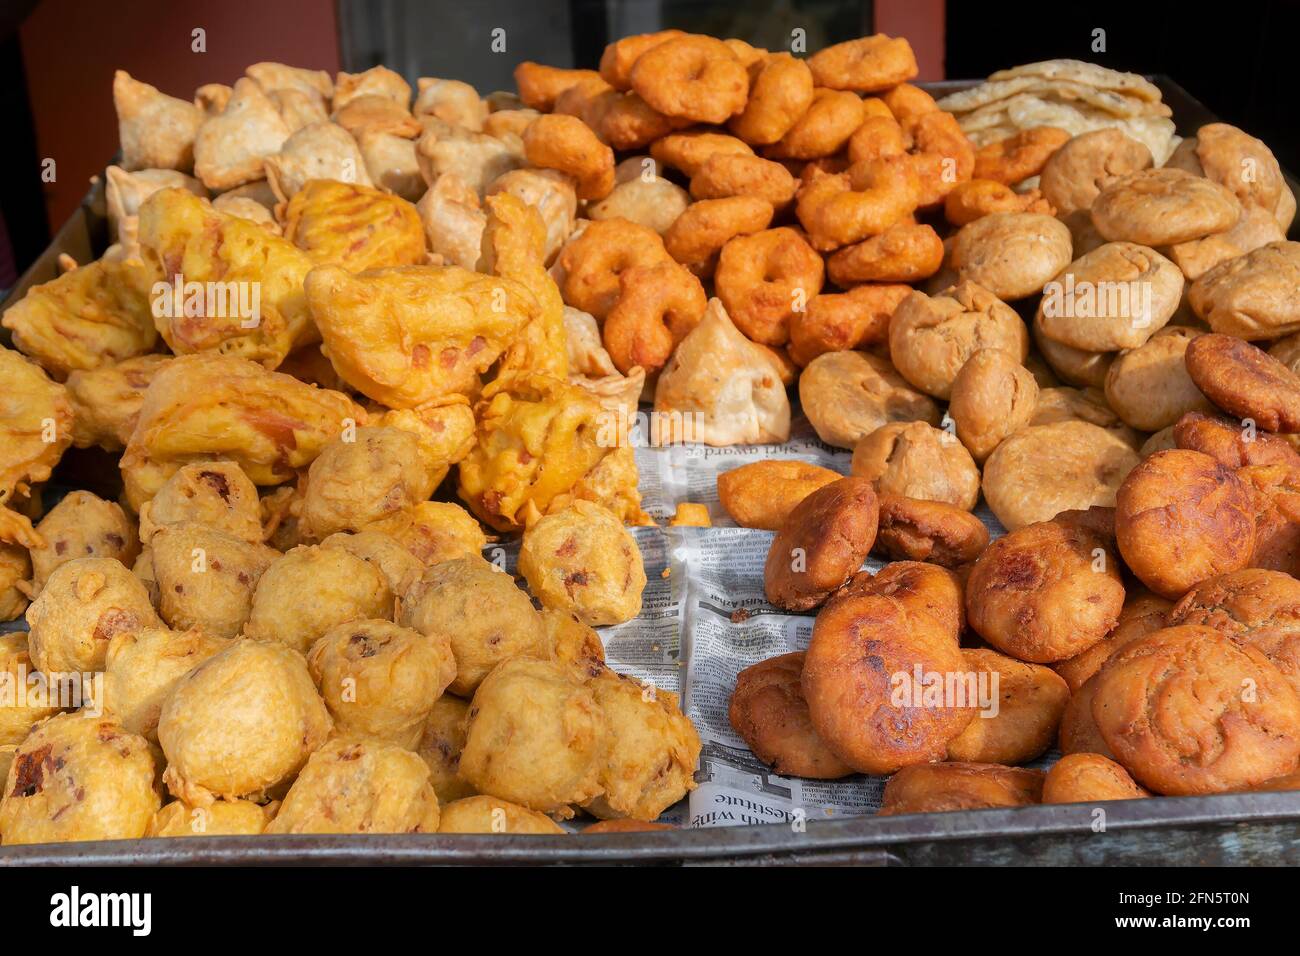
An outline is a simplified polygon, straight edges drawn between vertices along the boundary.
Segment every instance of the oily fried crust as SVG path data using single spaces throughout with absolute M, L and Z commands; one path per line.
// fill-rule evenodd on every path
M 1256 422 L 1261 428 L 1275 432 L 1300 432 L 1300 377 L 1271 355 L 1243 340 L 1223 334 L 1207 334 L 1194 339 L 1188 346 L 1185 356 L 1186 367 L 1193 381 L 1210 400 L 1233 415 Z
M 1040 771 L 980 763 L 948 762 L 935 764 L 920 764 L 904 768 L 892 777 L 886 785 L 878 816 L 1024 806 L 1040 803 L 1044 774 Z
M 979 519 L 965 510 L 944 502 L 928 501 L 886 493 L 879 495 L 880 514 L 879 527 L 875 545 L 876 550 L 892 560 L 925 561 L 954 569 L 976 559 L 989 543 L 989 531 Z
M 1234 468 L 1256 465 L 1282 465 L 1292 468 L 1300 468 L 1300 454 L 1286 440 L 1268 432 L 1248 431 L 1241 422 L 1190 411 L 1174 424 L 1173 438 L 1178 448 L 1201 452 L 1208 455 L 1227 467 Z
M 818 737 L 813 727 L 801 686 L 804 652 L 793 652 L 757 663 L 740 672 L 729 704 L 729 717 L 732 727 L 759 759 L 780 775 L 822 779 L 835 779 L 849 775 L 854 771 L 836 756 Z
M 1136 784 L 1123 767 L 1107 757 L 1094 753 L 1067 754 L 1049 770 L 1043 783 L 1042 800 L 1043 804 L 1085 803 L 1149 797 L 1148 792 Z

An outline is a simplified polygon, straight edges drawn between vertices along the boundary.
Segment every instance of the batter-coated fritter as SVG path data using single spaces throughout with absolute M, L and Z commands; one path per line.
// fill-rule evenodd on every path
M 239 466 L 231 461 L 215 461 L 184 465 L 171 476 L 153 497 L 140 508 L 140 540 L 148 546 L 159 527 L 193 521 L 255 545 L 263 540 L 260 504 L 256 487 Z
M 36 526 L 36 531 L 45 541 L 44 546 L 31 548 L 32 576 L 28 595 L 33 598 L 38 595 L 55 569 L 70 560 L 85 557 L 115 558 L 129 568 L 139 553 L 139 543 L 135 525 L 118 504 L 106 501 L 87 491 L 73 491 L 68 494 L 44 516 Z
M 442 805 L 476 794 L 475 788 L 458 775 L 459 762 L 466 735 L 466 721 L 470 706 L 469 702 L 450 694 L 444 694 L 435 701 L 415 750 L 429 767 L 431 783 Z
M 444 808 L 439 826 L 438 833 L 497 833 L 551 835 L 564 835 L 566 831 L 545 815 L 502 799 L 484 795 L 476 795 L 455 800 Z
M 72 440 L 73 410 L 63 386 L 51 381 L 39 367 L 18 353 L 0 346 L 0 380 L 6 384 L 0 395 L 0 539 L 32 547 L 40 542 L 28 518 L 10 507 L 16 496 L 21 496 L 34 483 L 45 481 Z
M 159 597 L 159 613 L 170 626 L 177 629 L 196 628 L 212 636 L 230 638 L 240 633 L 249 617 L 254 592 L 263 573 L 281 554 L 268 546 L 250 543 L 195 522 L 183 522 L 158 528 L 135 568 L 138 576 L 155 581 Z
M 103 702 L 104 714 L 129 732 L 138 734 L 153 742 L 157 742 L 157 726 L 163 703 L 181 677 L 229 645 L 226 639 L 208 636 L 197 630 L 174 631 L 161 627 L 146 626 L 120 632 L 108 644 L 103 681 Z

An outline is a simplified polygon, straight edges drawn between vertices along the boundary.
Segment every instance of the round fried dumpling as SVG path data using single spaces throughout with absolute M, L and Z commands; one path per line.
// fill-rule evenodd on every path
M 161 617 L 177 630 L 196 628 L 212 636 L 230 638 L 239 634 L 249 617 L 254 591 L 263 573 L 281 554 L 270 547 L 241 540 L 226 533 L 192 521 L 158 527 L 136 567 L 137 575 L 151 577 L 156 584 Z
M 361 618 L 392 618 L 393 595 L 383 574 L 374 566 L 343 549 L 300 545 L 272 563 L 258 582 L 245 631 L 246 635 L 257 639 L 279 641 L 304 654 L 318 638 L 337 625 Z
M 208 806 L 214 798 L 260 797 L 296 776 L 310 754 L 328 738 L 333 724 L 327 709 L 317 692 L 303 656 L 282 644 L 241 639 L 181 678 L 163 706 L 157 736 L 169 764 L 163 778 L 172 794 L 196 806 Z
M 467 724 L 467 734 L 458 773 L 478 790 L 563 819 L 574 816 L 573 804 L 585 804 L 602 792 L 601 775 L 607 731 L 607 722 L 592 690 L 578 681 L 568 669 L 558 663 L 515 656 L 498 665 L 475 692 Z
M 622 624 L 639 614 L 646 577 L 641 554 L 635 539 L 611 511 L 593 503 L 579 500 L 562 510 L 538 519 L 524 534 L 518 566 L 532 592 L 545 607 L 571 611 L 583 622 L 592 626 Z
M 579 680 L 585 681 L 598 676 L 605 670 L 604 646 L 600 636 L 595 630 L 568 611 L 545 608 L 541 611 L 546 637 L 547 651 L 544 657 L 570 668 Z
M 603 765 L 598 779 L 605 792 L 584 806 L 587 811 L 600 818 L 628 817 L 650 822 L 696 787 L 693 777 L 701 750 L 701 741 L 690 719 L 683 714 L 676 695 L 607 669 L 589 685 L 605 717 L 607 728 Z
M 479 556 L 466 556 L 431 566 L 402 599 L 397 623 L 428 635 L 446 635 L 450 640 L 457 667 L 456 677 L 449 689 L 454 694 L 469 697 L 497 663 L 518 654 L 537 653 L 546 647 L 545 627 L 527 594 L 516 585 L 513 579 Z
M 195 522 L 252 544 L 263 541 L 260 504 L 256 486 L 236 463 L 230 461 L 193 462 L 181 467 L 163 485 L 150 501 L 140 507 L 140 538 L 147 545 L 158 527 L 185 522 Z
M 144 836 L 149 821 L 162 802 L 155 786 L 156 772 L 154 758 L 147 741 L 109 722 L 71 713 L 55 716 L 34 729 L 18 747 L 10 765 L 0 805 L 0 831 L 5 845 L 111 839 L 134 839 Z
M 319 539 L 339 531 L 359 529 L 406 507 L 428 499 L 434 489 L 434 475 L 429 471 L 421 454 L 418 436 L 409 431 L 391 427 L 363 427 L 330 443 L 310 466 L 302 506 L 301 519 L 308 534 Z
M 31 660 L 45 675 L 103 671 L 109 640 L 118 633 L 148 626 L 161 626 L 144 585 L 115 558 L 78 558 L 58 567 L 51 576 L 41 594 L 27 611 Z
M 228 639 L 210 637 L 196 630 L 178 632 L 162 627 L 144 627 L 119 633 L 109 642 L 103 679 L 103 703 L 105 715 L 127 730 L 156 742 L 158 722 L 163 703 L 179 679 L 207 659 L 229 646 Z
M 438 796 L 440 803 L 445 804 L 476 794 L 475 789 L 458 775 L 458 766 L 466 735 L 466 722 L 470 706 L 469 702 L 450 694 L 444 694 L 434 703 L 415 751 L 430 768 L 430 782 Z
M 387 581 L 393 594 L 399 596 L 405 593 L 419 578 L 424 571 L 425 565 L 395 538 L 381 531 L 365 530 L 354 533 L 340 532 L 330 536 L 320 543 L 323 548 L 340 548 L 369 563 L 380 571 Z
M 152 816 L 145 837 L 170 837 L 244 835 L 258 835 L 264 832 L 278 804 L 263 806 L 248 800 L 218 800 L 205 807 L 192 806 L 179 799 L 166 804 Z
M 468 511 L 456 504 L 448 502 L 424 501 L 364 526 L 363 531 L 380 531 L 394 538 L 424 565 L 431 565 L 467 555 L 479 556 L 488 542 L 480 524 Z
M 456 800 L 444 807 L 438 829 L 438 833 L 497 833 L 548 835 L 554 834 L 563 835 L 567 832 L 547 816 L 510 802 L 489 796 L 477 795 Z
M 31 548 L 32 578 L 29 595 L 34 598 L 40 593 L 49 577 L 57 567 L 75 558 L 96 557 L 116 559 L 129 568 L 140 551 L 135 525 L 117 503 L 106 501 L 87 491 L 72 491 L 46 514 L 36 526 L 36 531 L 45 541 L 45 546 Z
M 267 826 L 267 833 L 436 833 L 440 817 L 438 799 L 430 783 L 428 767 L 416 754 L 390 742 L 351 736 L 338 737 L 313 753 L 289 790 L 274 820 Z
M 18 744 L 25 738 L 33 725 L 59 712 L 57 699 L 52 707 L 48 694 L 41 696 L 46 685 L 28 683 L 28 676 L 35 670 L 29 655 L 27 633 L 16 632 L 0 635 L 0 676 L 0 682 L 9 683 L 12 688 L 12 699 L 5 699 L 0 705 L 0 746 Z
M 31 571 L 31 566 L 28 550 L 21 545 L 0 542 L 0 622 L 15 620 L 23 613 L 29 603 L 25 590 Z
M 340 733 L 353 733 L 396 742 L 404 747 L 414 748 L 420 740 L 433 704 L 455 677 L 456 666 L 449 638 L 443 634 L 427 635 L 383 620 L 360 619 L 332 628 L 314 643 L 308 655 L 308 666 Z

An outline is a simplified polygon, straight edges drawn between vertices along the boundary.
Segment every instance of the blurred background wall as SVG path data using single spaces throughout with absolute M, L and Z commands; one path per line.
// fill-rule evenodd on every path
M 512 87 L 511 70 L 522 59 L 593 67 L 609 39 L 669 26 L 743 39 L 773 49 L 788 48 L 792 31 L 804 30 L 808 50 L 878 30 L 908 37 L 917 52 L 922 80 L 983 76 L 1016 63 L 1056 57 L 1089 59 L 1114 68 L 1171 75 L 1222 117 L 1267 140 L 1286 167 L 1300 169 L 1300 127 L 1293 122 L 1294 40 L 1300 26 L 1300 4 L 1283 0 L 1256 0 L 1239 10 L 1167 0 L 1046 5 L 1041 0 L 976 3 L 963 0 L 485 0 L 134 0 L 110 5 L 98 0 L 0 0 L 0 106 L 6 119 L 8 176 L 0 177 L 0 289 L 7 288 L 73 211 L 118 146 L 110 83 L 116 67 L 181 98 L 205 82 L 232 82 L 252 61 L 275 60 L 317 69 L 357 71 L 381 62 L 408 75 L 464 78 L 483 91 Z M 39 162 L 49 156 L 57 161 L 57 180 L 43 184 Z M 193 30 L 205 30 L 206 52 L 192 52 Z M 1097 29 L 1105 30 L 1106 51 L 1093 52 Z M 498 29 L 506 50 L 494 53 L 491 44 Z

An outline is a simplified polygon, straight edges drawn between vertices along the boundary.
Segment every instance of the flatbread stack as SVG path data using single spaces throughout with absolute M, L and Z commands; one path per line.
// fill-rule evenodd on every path
M 1043 126 L 1059 127 L 1073 135 L 1108 127 L 1117 128 L 1149 147 L 1156 164 L 1162 166 L 1179 142 L 1169 107 L 1163 103 L 1160 90 L 1140 75 L 1120 72 L 1078 60 L 1060 59 L 1022 65 L 992 74 L 984 84 L 939 99 L 940 108 L 955 114 L 964 132 L 977 147 L 1008 137 L 1020 130 Z

